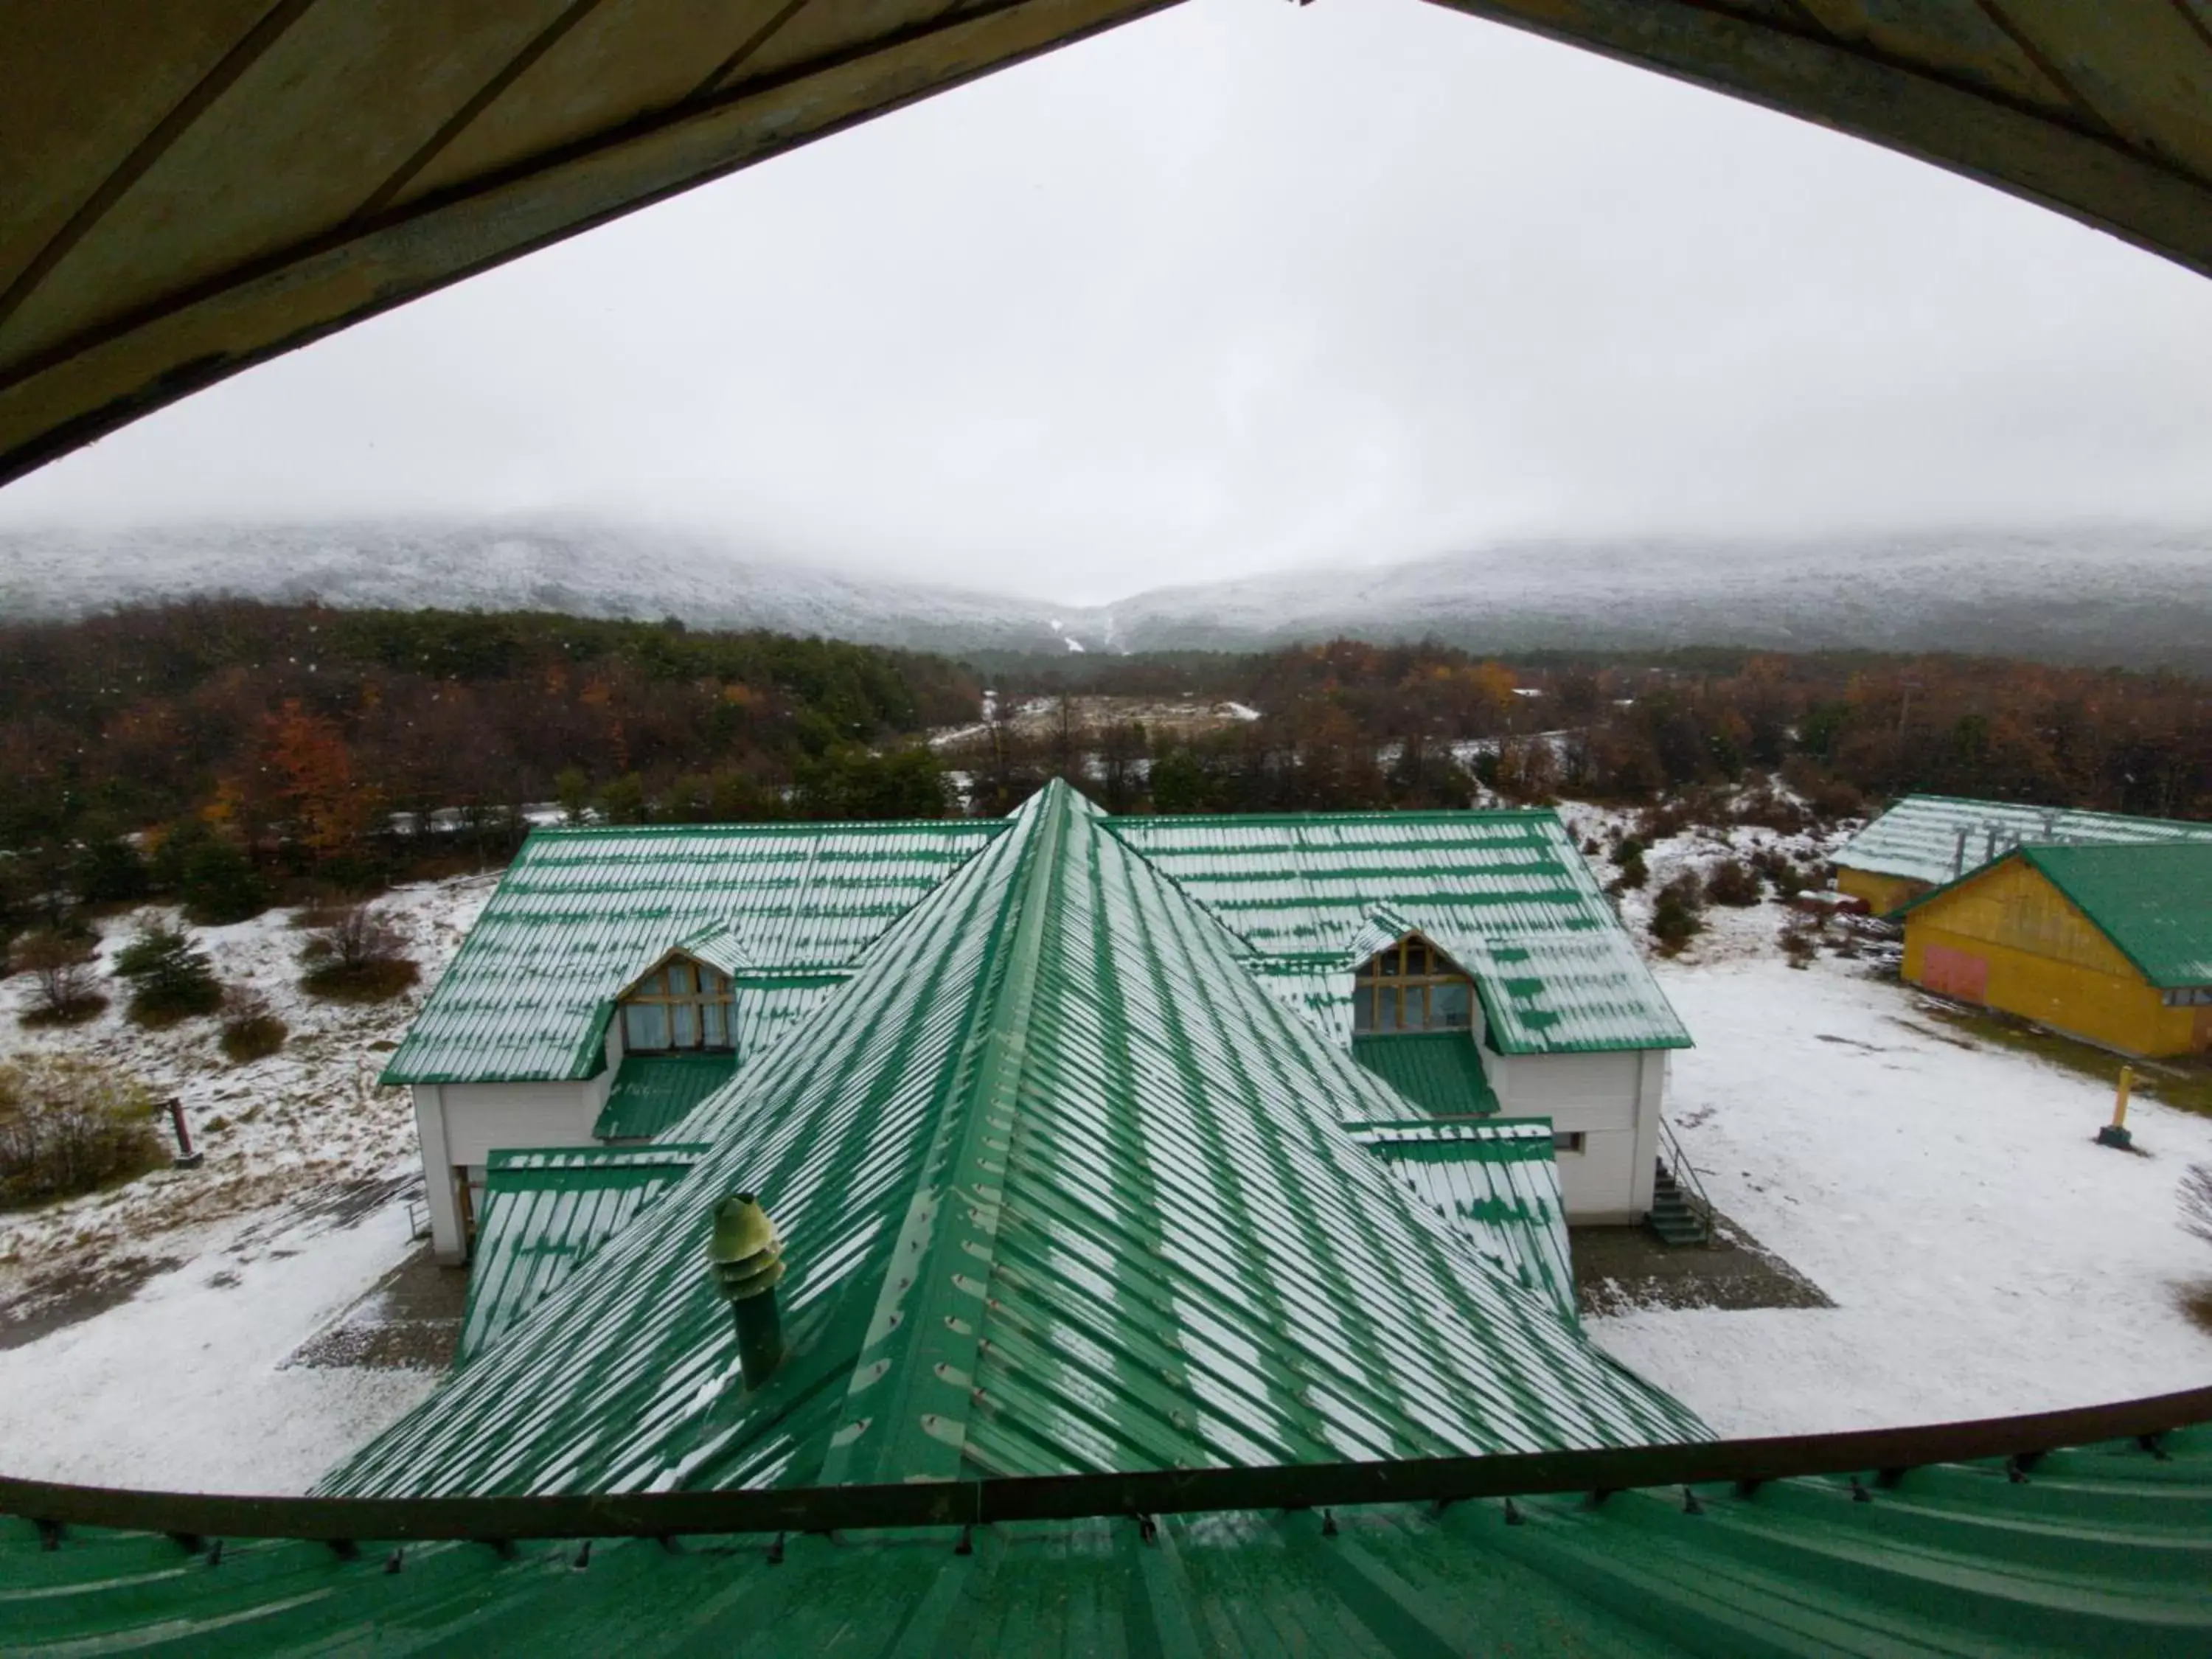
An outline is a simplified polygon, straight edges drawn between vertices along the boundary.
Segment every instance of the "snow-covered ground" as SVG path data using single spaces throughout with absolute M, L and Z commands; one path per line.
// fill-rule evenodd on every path
M 1825 1310 L 1653 1310 L 1589 1322 L 1608 1349 L 1692 1404 L 1723 1434 L 1750 1434 L 1929 1420 L 2109 1400 L 2199 1383 L 2212 1367 L 2212 1342 L 2176 1306 L 2179 1288 L 2212 1278 L 2212 1254 L 2178 1227 L 2173 1190 L 2186 1164 L 2212 1159 L 2212 1121 L 2139 1101 L 2130 1114 L 2144 1157 L 2096 1147 L 2090 1138 L 2110 1109 L 2106 1088 L 2021 1054 L 1975 1044 L 1935 1021 L 1912 993 L 1832 956 L 1792 970 L 1776 944 L 1786 912 L 1771 904 L 1709 913 L 1710 932 L 1656 971 L 1699 1043 L 1677 1057 L 1668 1115 L 1718 1206 L 1835 1301 Z M 295 1032 L 282 1054 L 243 1068 L 223 1065 L 208 1020 L 150 1035 L 125 1024 L 117 1008 L 75 1033 L 24 1033 L 13 1022 L 28 981 L 0 982 L 0 1054 L 31 1047 L 91 1049 L 123 1060 L 186 1103 L 210 1157 L 199 1172 L 160 1172 L 117 1193 L 0 1221 L 0 1304 L 18 1300 L 29 1283 L 106 1285 L 115 1304 L 0 1352 L 0 1473 L 122 1485 L 295 1492 L 424 1395 L 436 1380 L 427 1371 L 320 1369 L 283 1363 L 407 1256 L 411 1241 L 389 1183 L 412 1172 L 416 1151 L 405 1099 L 372 1083 L 420 996 L 365 1011 L 304 1002 L 294 989 L 300 935 L 279 912 L 235 928 L 197 931 L 225 977 L 260 988 Z M 492 886 L 483 877 L 404 889 L 385 900 L 431 984 Z M 1810 856 L 1828 839 L 1740 828 L 1670 837 L 1646 854 L 1654 888 L 1678 869 L 1766 845 Z M 1628 815 L 1569 805 L 1577 836 L 1605 839 Z M 1624 915 L 1643 933 L 1649 898 L 1630 894 Z M 106 929 L 109 952 L 133 929 L 127 917 Z
M 197 1170 L 161 1170 L 124 1188 L 38 1211 L 0 1215 L 0 1343 L 42 1328 L 46 1334 L 0 1349 L 0 1473 L 106 1484 L 261 1491 L 301 1491 L 341 1452 L 392 1421 L 435 1384 L 429 1372 L 287 1367 L 282 1362 L 405 1257 L 412 1245 L 398 1188 L 418 1171 L 411 1111 L 404 1091 L 376 1087 L 375 1073 L 492 890 L 493 876 L 404 886 L 379 902 L 423 972 L 416 990 L 373 1009 L 310 1000 L 297 991 L 301 933 L 281 909 L 232 927 L 188 929 L 227 983 L 258 989 L 292 1032 L 277 1054 L 238 1067 L 222 1059 L 213 1018 L 149 1033 L 124 1021 L 119 987 L 102 1015 L 74 1030 L 25 1031 L 15 1018 L 32 990 L 27 975 L 0 982 L 0 1060 L 33 1052 L 94 1054 L 131 1068 L 160 1096 L 181 1099 L 205 1161 Z M 103 925 L 101 969 L 144 921 L 174 917 L 149 910 Z
M 281 908 L 233 927 L 185 928 L 226 985 L 258 990 L 291 1033 L 276 1054 L 240 1066 L 227 1063 L 217 1047 L 218 1020 L 202 1017 L 152 1032 L 124 1018 L 125 990 L 109 974 L 113 955 L 149 921 L 176 925 L 175 914 L 153 908 L 102 923 L 98 972 L 110 1006 L 94 1019 L 69 1030 L 26 1030 L 16 1020 L 34 989 L 28 975 L 0 981 L 0 1061 L 24 1053 L 89 1054 L 130 1069 L 160 1097 L 179 1097 L 205 1163 L 194 1171 L 161 1171 L 117 1190 L 33 1212 L 0 1216 L 0 1301 L 19 1300 L 26 1286 L 52 1273 L 128 1264 L 135 1251 L 155 1257 L 171 1255 L 165 1236 L 175 1229 L 264 1209 L 347 1181 L 377 1178 L 414 1156 L 411 1109 L 404 1091 L 377 1088 L 375 1076 L 496 883 L 495 874 L 402 886 L 375 904 L 401 933 L 422 975 L 414 989 L 380 1006 L 364 1007 L 308 1000 L 298 990 L 298 953 L 307 936 Z
M 1608 1350 L 1689 1403 L 1723 1435 L 1752 1435 L 1905 1424 L 2084 1405 L 2202 1385 L 2212 1370 L 2212 1337 L 2187 1321 L 2175 1302 L 2182 1287 L 2212 1280 L 2212 1251 L 2179 1227 L 2176 1188 L 2186 1164 L 2212 1160 L 2212 1121 L 2139 1099 L 2129 1114 L 2140 1156 L 2098 1146 L 2092 1137 L 2112 1108 L 2111 1088 L 2020 1053 L 1978 1044 L 1940 1024 L 1910 988 L 1872 980 L 1863 965 L 1826 957 L 1802 972 L 1770 956 L 1658 967 L 1660 981 L 1698 1042 L 1676 1058 L 1668 1115 L 1715 1204 L 1819 1285 L 1838 1305 L 1829 1310 L 1649 1311 L 1590 1322 Z

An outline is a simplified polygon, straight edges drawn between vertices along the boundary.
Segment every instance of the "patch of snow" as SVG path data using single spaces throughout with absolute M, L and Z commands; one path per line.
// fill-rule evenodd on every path
M 26 1030 L 17 1021 L 35 988 L 27 974 L 0 982 L 0 1060 L 38 1053 L 91 1057 L 131 1071 L 158 1097 L 179 1098 L 204 1163 L 196 1170 L 160 1170 L 120 1188 L 8 1217 L 0 1223 L 0 1298 L 18 1299 L 51 1271 L 118 1268 L 175 1254 L 164 1235 L 324 1192 L 337 1182 L 370 1179 L 417 1155 L 410 1099 L 404 1090 L 380 1088 L 374 1079 L 497 881 L 491 873 L 396 888 L 374 906 L 402 935 L 422 976 L 412 989 L 381 1005 L 361 1006 L 310 1000 L 299 988 L 298 952 L 307 936 L 281 908 L 229 927 L 184 927 L 227 986 L 258 991 L 290 1032 L 276 1054 L 239 1066 L 220 1055 L 216 1018 L 191 1018 L 165 1030 L 144 1030 L 125 1019 L 125 988 L 110 976 L 114 954 L 147 922 L 178 923 L 174 914 L 154 906 L 100 924 L 97 960 L 107 1009 L 76 1029 Z
M 190 1257 L 182 1267 L 148 1281 L 124 1304 L 0 1354 L 0 1465 L 9 1476 L 169 1490 L 301 1493 L 342 1456 L 421 1402 L 440 1378 L 428 1370 L 318 1369 L 283 1364 L 288 1355 L 403 1259 L 410 1245 L 402 1206 L 386 1205 L 349 1225 L 266 1230 L 251 1223 L 200 1229 L 164 1243 Z
M 1231 701 L 1220 703 L 1217 707 L 1220 712 L 1235 720 L 1245 722 L 1256 721 L 1263 717 L 1260 710 L 1240 702 Z
M 1589 1322 L 1605 1347 L 1695 1408 L 1723 1436 L 1808 1432 L 1988 1416 L 2120 1400 L 2200 1384 L 2212 1359 L 2212 1340 L 2175 1305 L 2179 1288 L 2212 1277 L 2212 1253 L 2179 1226 L 2175 1188 L 2188 1164 L 2212 1160 L 2212 1121 L 2145 1101 L 2130 1109 L 2141 1157 L 2096 1146 L 2093 1133 L 2111 1115 L 2111 1088 L 2030 1056 L 1978 1043 L 1936 1023 L 1916 993 L 1830 958 L 1801 972 L 1771 957 L 1654 968 L 1698 1046 L 1676 1055 L 1668 1114 L 1713 1202 L 1832 1297 L 1833 1310 L 1655 1310 Z

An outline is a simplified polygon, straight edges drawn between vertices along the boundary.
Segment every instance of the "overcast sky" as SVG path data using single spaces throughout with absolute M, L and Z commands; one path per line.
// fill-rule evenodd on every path
M 739 549 L 1088 602 L 1158 584 L 1339 560 L 1378 562 L 1530 534 L 1765 533 L 2118 519 L 2212 526 L 2212 284 L 2065 220 L 1856 141 L 1410 0 L 1194 0 L 1187 6 L 850 131 L 507 267 L 235 379 L 0 492 L 0 525 L 570 512 L 711 528 Z

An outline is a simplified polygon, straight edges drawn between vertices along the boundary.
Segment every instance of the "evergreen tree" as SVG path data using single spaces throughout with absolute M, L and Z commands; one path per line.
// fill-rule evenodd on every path
M 222 1002 L 222 991 L 209 960 L 183 933 L 154 926 L 142 932 L 116 956 L 115 973 L 132 986 L 127 1012 L 132 1022 L 147 1026 L 163 1026 L 191 1016 L 216 1012 Z

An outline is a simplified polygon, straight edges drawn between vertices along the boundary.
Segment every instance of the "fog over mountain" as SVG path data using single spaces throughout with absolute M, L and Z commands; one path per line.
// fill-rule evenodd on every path
M 1622 539 L 1514 543 L 1394 564 L 1348 565 L 1145 592 L 1106 606 L 1068 606 L 747 556 L 701 534 L 586 521 L 422 522 L 0 532 L 0 617 L 59 617 L 122 605 L 215 593 L 350 606 L 541 609 L 593 617 L 677 617 L 695 627 L 767 629 L 943 651 L 1247 649 L 1346 633 L 1380 641 L 1429 637 L 1486 651 L 1736 644 L 1790 648 L 1943 649 L 2069 661 L 2212 670 L 2212 532 L 2113 526 L 2042 532 L 1943 532 L 1791 541 Z

